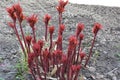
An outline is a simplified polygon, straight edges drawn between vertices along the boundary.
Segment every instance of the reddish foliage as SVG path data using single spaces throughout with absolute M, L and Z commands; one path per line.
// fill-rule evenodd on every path
M 94 34 L 97 34 L 100 29 L 102 29 L 102 25 L 98 23 L 95 23 L 93 28 L 92 31 Z
M 49 20 L 50 22 L 51 16 L 48 14 L 47 13 L 44 17 L 44 20 L 45 24 L 48 24 Z
M 13 30 L 15 27 L 13 22 L 8 22 L 8 24 Z
M 63 35 L 62 34 L 65 28 L 65 25 L 61 24 L 59 30 L 59 35 Z
M 35 57 L 35 53 L 29 53 L 28 56 L 28 63 L 29 67 L 31 67 L 33 63 L 33 61 Z
M 40 51 L 40 45 L 38 43 L 34 43 L 32 49 L 33 47 L 34 52 L 37 53 Z
M 16 16 L 15 11 L 13 6 L 11 7 L 6 8 L 7 11 L 9 15 L 15 23 L 16 19 Z
M 75 36 L 71 36 L 69 39 L 69 46 L 76 47 L 76 46 L 78 43 L 78 41 Z
M 29 45 L 31 42 L 32 38 L 33 37 L 29 35 L 25 37 L 26 39 L 27 44 Z
M 80 33 L 79 37 L 81 41 L 82 39 L 83 41 L 84 35 L 84 34 Z
M 49 58 L 49 52 L 47 48 L 43 51 L 43 57 L 45 58 Z
M 78 23 L 76 33 L 77 38 L 81 32 L 84 28 L 84 24 L 80 23 Z
M 68 48 L 67 52 L 62 50 L 63 33 L 65 26 L 62 22 L 62 14 L 64 11 L 64 9 L 68 2 L 68 0 L 64 1 L 65 0 L 59 0 L 59 5 L 58 3 L 57 9 L 59 13 L 59 27 L 57 40 L 54 42 L 52 37 L 55 30 L 54 26 L 52 26 L 48 27 L 48 24 L 51 18 L 51 16 L 47 14 L 44 16 L 45 30 L 45 40 L 40 39 L 36 38 L 35 31 L 35 24 L 36 24 L 38 20 L 38 16 L 34 14 L 26 18 L 27 21 L 32 29 L 33 32 L 32 35 L 29 35 L 24 37 L 24 33 L 22 29 L 21 23 L 25 18 L 23 11 L 19 3 L 7 8 L 8 9 L 6 9 L 13 21 L 14 22 L 9 22 L 8 24 L 15 32 L 20 43 L 22 49 L 24 53 L 25 57 L 28 61 L 28 66 L 34 78 L 34 80 L 38 79 L 41 80 L 45 79 L 46 80 L 49 75 L 50 72 L 51 74 L 51 76 L 54 77 L 58 78 L 61 80 L 78 80 L 78 78 L 79 72 L 82 67 L 87 65 L 90 58 L 92 54 L 92 51 L 96 37 L 96 36 L 98 32 L 102 27 L 101 24 L 97 23 L 95 23 L 93 28 L 92 30 L 94 34 L 94 38 L 89 52 L 88 55 L 83 52 L 82 53 L 81 45 L 84 38 L 84 34 L 80 33 L 82 32 L 84 28 L 84 24 L 80 23 L 78 23 L 76 31 L 74 35 L 75 36 L 70 36 L 68 40 Z M 24 39 L 21 39 L 17 29 L 16 26 L 16 20 L 18 20 L 20 26 L 22 37 Z M 47 35 L 48 31 L 50 35 L 49 39 L 47 39 Z M 24 40 L 24 44 L 27 43 L 27 45 L 23 46 L 22 40 Z M 81 62 L 84 60 L 82 59 L 86 59 L 85 63 Z M 27 50 L 27 56 L 26 54 L 25 50 Z M 64 76 L 67 75 L 66 77 Z M 57 49 L 56 47 L 57 45 Z M 64 50 L 66 50 L 65 48 Z
M 42 49 L 43 45 L 44 47 L 44 41 L 42 40 L 38 40 L 38 43 Z
M 64 12 L 64 9 L 68 2 L 68 0 L 64 1 L 65 0 L 59 0 L 59 4 L 56 8 L 60 14 L 61 13 Z
M 38 20 L 38 16 L 34 14 L 32 15 L 28 17 L 27 16 L 27 20 L 29 24 L 32 29 L 35 29 L 35 24 L 36 24 Z
M 81 67 L 80 65 L 72 65 L 71 68 L 72 71 L 75 72 L 79 71 Z
M 21 22 L 25 19 L 25 16 L 23 14 L 22 9 L 19 3 L 15 4 L 14 3 L 13 7 L 17 17 L 20 23 Z
M 54 31 L 54 26 L 50 26 L 49 29 L 49 33 L 52 35 Z
M 83 59 L 86 55 L 84 52 L 80 52 L 80 58 Z

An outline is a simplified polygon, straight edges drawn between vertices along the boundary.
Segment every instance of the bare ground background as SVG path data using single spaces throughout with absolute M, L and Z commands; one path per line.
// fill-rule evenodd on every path
M 98 22 L 102 24 L 103 28 L 103 30 L 99 32 L 94 49 L 93 54 L 94 52 L 93 59 L 92 58 L 91 61 L 89 66 L 90 66 L 89 70 L 84 71 L 81 73 L 85 75 L 86 80 L 120 80 L 120 8 L 116 7 L 95 6 L 89 5 L 85 5 L 71 4 L 69 3 L 66 7 L 66 11 L 63 15 L 63 21 L 66 26 L 66 29 L 64 33 L 64 50 L 68 49 L 67 48 L 67 39 L 70 35 L 75 33 L 76 27 L 77 22 L 81 22 L 85 24 L 85 28 L 84 32 L 85 36 L 85 40 L 83 43 L 84 51 L 86 51 L 87 52 L 90 46 L 90 42 L 92 38 L 92 35 L 91 30 L 94 23 L 94 22 Z M 0 78 L 2 78 L 6 80 L 15 80 L 16 69 L 14 67 L 19 58 L 18 55 L 20 54 L 19 51 L 19 45 L 14 33 L 7 25 L 7 21 L 11 21 L 5 9 L 6 7 L 10 6 L 15 3 L 19 1 L 17 0 L 1 0 L 0 3 Z M 27 16 L 31 14 L 35 13 L 39 15 L 39 20 L 37 24 L 37 36 L 41 38 L 44 32 L 44 25 L 42 21 L 43 21 L 43 17 L 45 13 L 49 13 L 52 17 L 50 24 L 56 26 L 56 31 L 57 29 L 58 19 L 58 15 L 56 10 L 55 7 L 57 4 L 56 0 L 19 0 L 20 3 L 24 11 L 24 12 Z M 23 26 L 24 24 L 24 29 L 26 33 L 30 32 L 29 27 L 24 21 Z M 55 38 L 57 34 L 54 34 Z M 94 76 L 95 78 L 91 77 Z

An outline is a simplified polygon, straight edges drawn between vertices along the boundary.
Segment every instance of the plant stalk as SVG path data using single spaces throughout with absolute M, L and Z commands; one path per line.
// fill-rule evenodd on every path
M 45 41 L 47 41 L 47 34 L 48 28 L 48 24 L 45 24 Z
M 35 43 L 36 41 L 35 29 L 32 29 L 33 32 L 33 36 Z
M 19 21 L 20 29 L 22 36 L 25 46 L 26 50 L 27 48 L 27 46 L 24 34 L 22 27 L 21 22 L 20 23 Z
M 81 42 L 83 41 L 79 40 L 78 52 L 77 54 L 76 65 L 78 63 L 79 55 L 80 48 L 81 46 Z
M 90 58 L 92 54 L 92 49 L 93 49 L 96 37 L 96 33 L 94 36 L 94 38 L 92 42 L 92 46 L 91 46 L 89 54 L 84 66 L 85 68 L 86 66 L 87 65 Z
M 14 24 L 15 28 L 14 27 L 15 33 L 16 35 L 20 44 L 25 57 L 26 59 L 27 56 L 23 45 L 19 35 L 18 32 L 17 28 L 16 27 L 16 22 L 14 20 Z

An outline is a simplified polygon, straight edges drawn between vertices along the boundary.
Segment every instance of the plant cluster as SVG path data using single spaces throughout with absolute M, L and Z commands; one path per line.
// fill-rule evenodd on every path
M 68 45 L 67 52 L 63 52 L 62 44 L 63 38 L 63 32 L 65 29 L 65 25 L 62 21 L 62 14 L 65 10 L 65 6 L 67 5 L 68 1 L 69 0 L 63 1 L 65 0 L 59 0 L 59 3 L 56 8 L 58 12 L 59 16 L 58 32 L 58 36 L 56 41 L 53 41 L 53 35 L 55 28 L 54 26 L 49 26 L 49 22 L 51 18 L 52 17 L 48 14 L 47 13 L 44 17 L 45 31 L 44 39 L 41 39 L 37 40 L 36 37 L 36 28 L 35 24 L 36 24 L 38 20 L 38 16 L 35 14 L 32 15 L 27 17 L 23 13 L 23 11 L 19 3 L 11 6 L 6 9 L 13 22 L 8 22 L 8 25 L 13 29 L 20 44 L 20 45 L 25 57 L 26 62 L 27 61 L 30 73 L 31 73 L 34 79 L 35 80 L 47 80 L 51 78 L 56 78 L 60 80 L 78 80 L 79 72 L 82 67 L 86 67 L 86 66 L 88 63 L 92 54 L 92 51 L 94 44 L 98 31 L 102 28 L 100 23 L 95 23 L 92 30 L 94 37 L 93 41 L 92 39 L 92 44 L 90 50 L 90 51 L 87 55 L 86 53 L 82 51 L 81 45 L 84 38 L 84 34 L 82 32 L 84 28 L 84 24 L 82 23 L 78 23 L 77 28 L 74 35 L 70 36 L 68 40 L 69 44 Z M 31 28 L 32 30 L 32 35 L 25 35 L 22 25 L 23 20 L 26 20 Z M 21 33 L 18 32 L 16 24 L 19 24 L 20 30 Z M 48 44 L 49 44 L 47 47 L 45 46 Z M 83 60 L 85 60 L 84 64 L 83 61 Z M 22 37 L 20 36 L 21 34 L 22 36 Z

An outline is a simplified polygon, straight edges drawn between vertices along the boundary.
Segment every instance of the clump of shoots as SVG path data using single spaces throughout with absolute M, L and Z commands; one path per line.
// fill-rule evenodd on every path
M 84 39 L 84 35 L 82 32 L 84 28 L 85 27 L 83 23 L 78 23 L 77 28 L 75 34 L 69 37 L 68 42 L 69 42 L 66 53 L 65 51 L 64 53 L 62 47 L 63 36 L 64 38 L 63 32 L 65 29 L 65 25 L 62 20 L 62 14 L 65 10 L 65 6 L 67 5 L 68 1 L 69 0 L 63 1 L 65 0 L 59 0 L 59 3 L 57 7 L 56 8 L 59 14 L 58 19 L 59 24 L 58 25 L 58 33 L 57 40 L 55 41 L 53 41 L 53 34 L 55 30 L 55 27 L 53 26 L 49 26 L 49 22 L 51 18 L 52 17 L 48 14 L 45 15 L 43 20 L 45 25 L 45 33 L 44 38 L 46 39 L 37 39 L 36 33 L 35 33 L 37 29 L 35 28 L 38 26 L 35 26 L 38 20 L 38 15 L 34 14 L 28 17 L 24 15 L 21 7 L 19 3 L 7 8 L 7 11 L 13 22 L 8 22 L 8 24 L 14 31 L 17 37 L 20 44 L 25 57 L 26 62 L 28 63 L 28 67 L 30 72 L 33 77 L 34 80 L 47 80 L 52 78 L 53 79 L 55 78 L 59 80 L 78 80 L 78 77 L 80 69 L 88 64 L 89 61 L 91 56 L 92 56 L 92 50 L 94 46 L 95 41 L 98 31 L 102 28 L 100 24 L 99 23 L 95 23 L 92 31 L 94 35 L 94 39 L 93 39 L 89 54 L 88 55 L 84 52 L 82 50 L 81 46 Z M 30 35 L 25 35 L 23 29 L 22 24 L 21 24 L 23 20 L 26 20 L 32 30 L 32 34 Z M 18 20 L 20 28 L 21 35 L 20 34 L 17 29 L 17 27 L 16 26 Z M 49 44 L 46 48 L 46 43 L 50 43 Z M 83 60 L 86 60 L 84 64 Z M 49 35 L 51 36 L 47 37 L 49 33 Z M 20 35 L 21 36 L 23 37 L 21 39 Z M 56 47 L 56 48 L 53 47 L 57 46 Z M 23 44 L 22 42 L 23 40 Z M 26 46 L 23 46 L 24 45 Z
M 25 57 L 27 57 L 27 55 L 25 51 L 25 48 L 27 48 L 26 43 L 25 37 L 24 34 L 21 23 L 22 23 L 22 22 L 25 18 L 24 14 L 23 13 L 22 9 L 19 3 L 18 4 L 14 4 L 13 6 L 6 8 L 7 11 L 13 22 L 9 22 L 8 24 L 14 31 L 17 37 L 20 44 Z M 22 34 L 23 42 L 24 40 L 25 47 L 24 47 L 21 39 L 16 26 L 16 21 L 18 20 L 21 34 Z

